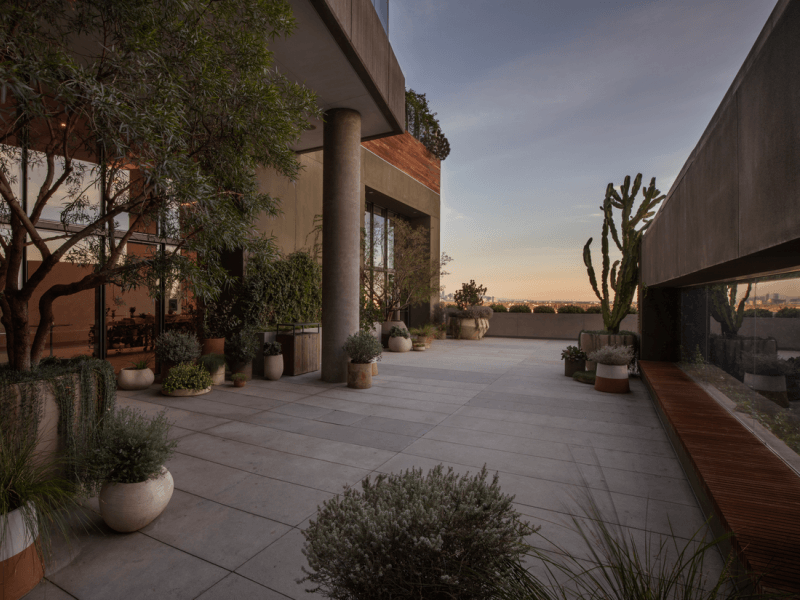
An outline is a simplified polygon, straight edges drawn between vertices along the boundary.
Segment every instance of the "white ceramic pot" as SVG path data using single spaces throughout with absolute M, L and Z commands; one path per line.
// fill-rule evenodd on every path
M 172 496 L 174 489 L 174 481 L 166 467 L 162 467 L 161 473 L 158 477 L 139 483 L 106 483 L 102 486 L 99 498 L 101 516 L 109 527 L 119 532 L 133 532 L 145 527 L 163 512 Z
M 155 376 L 153 372 L 150 368 L 140 369 L 122 368 L 117 376 L 118 388 L 124 390 L 141 390 L 147 388 L 154 383 Z
M 608 393 L 625 393 L 630 392 L 628 374 L 628 365 L 607 365 L 598 363 L 596 372 L 595 383 L 595 390 Z
M 283 355 L 278 355 L 274 356 L 264 356 L 264 377 L 268 380 L 275 381 L 279 380 L 283 373 L 284 367 Z
M 0 515 L 0 519 L 5 521 L 2 528 L 3 534 L 0 540 L 0 593 L 3 599 L 17 599 L 22 597 L 32 590 L 43 577 L 44 572 L 40 557 L 34 542 L 38 536 L 38 530 L 35 522 L 32 530 L 28 528 L 25 521 L 24 512 L 29 512 L 29 519 L 36 520 L 36 510 L 32 505 L 29 511 L 24 511 L 20 508 L 12 511 L 7 515 Z
M 389 337 L 389 349 L 393 352 L 409 352 L 412 348 L 412 342 L 410 338 L 398 337 Z

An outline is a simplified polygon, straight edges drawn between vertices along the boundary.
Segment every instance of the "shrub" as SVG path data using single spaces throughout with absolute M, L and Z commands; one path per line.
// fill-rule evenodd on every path
M 360 364 L 365 364 L 371 362 L 374 358 L 380 360 L 382 352 L 382 345 L 370 332 L 360 331 L 348 337 L 343 347 L 353 363 Z
M 501 492 L 496 474 L 489 484 L 485 467 L 475 476 L 459 476 L 439 465 L 425 475 L 419 470 L 410 470 L 400 474 L 380 475 L 373 482 L 368 478 L 362 483 L 362 491 L 347 487 L 344 493 L 325 502 L 304 533 L 306 541 L 303 551 L 310 567 L 304 580 L 317 585 L 315 589 L 328 597 L 353 600 L 372 600 L 377 598 L 492 599 L 492 576 L 487 581 L 478 571 L 491 573 L 494 578 L 501 578 L 506 570 L 505 561 L 517 561 L 525 551 L 524 536 L 534 532 L 512 507 L 513 497 Z
M 281 343 L 276 341 L 271 342 L 266 342 L 263 347 L 263 352 L 264 356 L 276 356 L 281 355 L 282 351 Z
M 142 412 L 129 408 L 123 408 L 107 414 L 102 427 L 99 431 L 96 443 L 87 457 L 88 470 L 96 480 L 119 483 L 139 483 L 158 476 L 164 463 L 172 456 L 177 445 L 177 441 L 168 439 L 170 425 L 167 420 L 165 410 L 149 420 Z M 204 373 L 198 366 L 189 365 Z
M 554 308 L 549 306 L 541 305 L 537 306 L 533 309 L 534 314 L 535 313 L 543 313 L 552 314 L 556 312 Z
M 800 318 L 800 308 L 783 307 L 774 314 L 774 318 Z
M 495 313 L 505 313 L 509 312 L 507 307 L 505 305 L 501 304 L 491 304 L 490 307 Z
M 412 328 L 410 331 L 411 335 L 423 338 L 432 337 L 435 335 L 438 329 L 437 327 L 431 324 L 427 324 L 417 328 Z
M 253 330 L 245 328 L 227 337 L 225 343 L 225 354 L 229 361 L 235 365 L 239 365 L 249 363 L 257 355 L 259 343 L 256 334 Z
M 594 385 L 596 376 L 596 371 L 578 371 L 573 374 L 572 378 L 578 382 L 587 384 Z
M 632 348 L 628 346 L 605 346 L 597 350 L 588 354 L 588 360 L 606 365 L 628 365 L 633 359 L 634 354 Z
M 561 358 L 563 360 L 575 361 L 580 360 L 586 360 L 587 356 L 586 353 L 576 346 L 569 345 L 563 351 L 562 349 Z
M 463 283 L 462 288 L 454 293 L 454 300 L 459 309 L 463 310 L 470 306 L 480 306 L 483 302 L 483 296 L 486 294 L 487 288 L 476 284 L 474 280 L 471 280 L 470 283 Z
M 247 377 L 245 374 L 241 373 L 235 373 L 231 375 L 231 380 L 235 382 L 243 381 L 245 382 L 247 381 Z
M 227 362 L 223 354 L 212 354 L 201 356 L 198 360 L 198 364 L 210 373 L 215 373 L 220 367 L 227 366 Z
M 389 337 L 402 337 L 408 339 L 410 335 L 407 329 L 398 327 L 394 325 L 390 330 Z
M 158 361 L 174 363 L 192 362 L 199 357 L 201 353 L 201 349 L 199 341 L 196 335 L 192 333 L 176 330 L 171 330 L 165 332 L 157 337 L 155 341 L 155 354 Z
M 585 311 L 586 314 L 601 314 L 602 310 L 600 305 L 595 305 L 588 307 Z
M 792 374 L 795 370 L 788 361 L 780 359 L 775 355 L 760 354 L 756 353 L 742 352 L 742 365 L 746 373 L 769 376 L 776 376 Z
M 521 304 L 519 305 L 514 305 L 510 307 L 509 312 L 512 313 L 531 313 L 532 311 L 529 305 L 525 304 Z
M 761 308 L 756 308 L 754 309 L 748 309 L 743 312 L 744 317 L 773 318 L 773 313 L 767 309 Z
M 171 369 L 162 387 L 165 392 L 172 392 L 176 390 L 202 390 L 211 387 L 213 383 L 209 372 L 202 366 L 189 363 L 182 363 Z
M 558 308 L 558 314 L 582 314 L 586 312 L 582 307 L 575 305 L 565 305 Z

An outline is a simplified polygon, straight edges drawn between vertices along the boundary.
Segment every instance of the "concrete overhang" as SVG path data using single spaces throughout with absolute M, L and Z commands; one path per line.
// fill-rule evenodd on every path
M 405 120 L 405 90 L 404 77 L 376 11 L 370 0 L 288 0 L 298 24 L 295 32 L 288 38 L 276 39 L 269 47 L 274 52 L 277 70 L 291 80 L 302 84 L 317 93 L 319 106 L 325 111 L 334 108 L 349 108 L 358 111 L 362 118 L 362 141 L 403 133 Z M 323 124 L 319 121 L 312 121 L 313 129 L 305 132 L 293 149 L 300 153 L 322 149 Z

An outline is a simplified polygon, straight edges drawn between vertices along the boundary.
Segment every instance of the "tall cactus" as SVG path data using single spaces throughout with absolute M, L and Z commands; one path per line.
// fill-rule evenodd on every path
M 592 287 L 601 303 L 601 309 L 606 330 L 612 333 L 618 333 L 620 324 L 630 308 L 638 283 L 640 263 L 640 245 L 642 236 L 651 223 L 655 208 L 665 198 L 655 186 L 655 178 L 652 178 L 648 188 L 643 190 L 643 201 L 632 217 L 636 197 L 641 186 L 642 174 L 636 176 L 632 189 L 630 176 L 626 176 L 621 189 L 621 197 L 614 188 L 613 182 L 608 184 L 604 202 L 601 208 L 604 214 L 601 249 L 603 260 L 601 290 L 598 284 L 592 264 L 590 246 L 594 239 L 590 238 L 584 247 L 583 256 Z M 614 242 L 622 255 L 621 261 L 617 260 L 610 267 L 609 248 L 609 231 Z M 619 232 L 614 221 L 613 208 L 621 210 L 622 223 Z M 609 286 L 614 293 L 613 308 L 610 304 Z
M 720 323 L 723 337 L 730 338 L 736 338 L 743 321 L 745 304 L 752 290 L 752 284 L 748 282 L 744 297 L 737 303 L 737 296 L 738 286 L 734 284 L 722 284 L 710 286 L 709 291 L 709 305 L 712 317 Z

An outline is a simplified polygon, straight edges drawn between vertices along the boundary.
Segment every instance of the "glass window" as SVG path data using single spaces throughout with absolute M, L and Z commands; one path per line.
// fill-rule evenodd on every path
M 79 225 L 91 223 L 99 217 L 101 200 L 100 167 L 96 164 L 74 159 L 73 170 L 69 177 L 59 186 L 48 201 L 41 214 L 41 219 Z M 27 179 L 28 209 L 29 213 L 33 211 L 38 196 L 46 180 L 48 170 L 45 154 L 37 151 L 28 151 Z M 54 162 L 53 180 L 50 185 L 51 189 L 64 172 L 64 158 L 57 158 Z
M 373 266 L 376 268 L 384 268 L 385 264 L 384 256 L 385 244 L 386 219 L 379 212 L 373 213 L 372 242 L 372 252 Z

